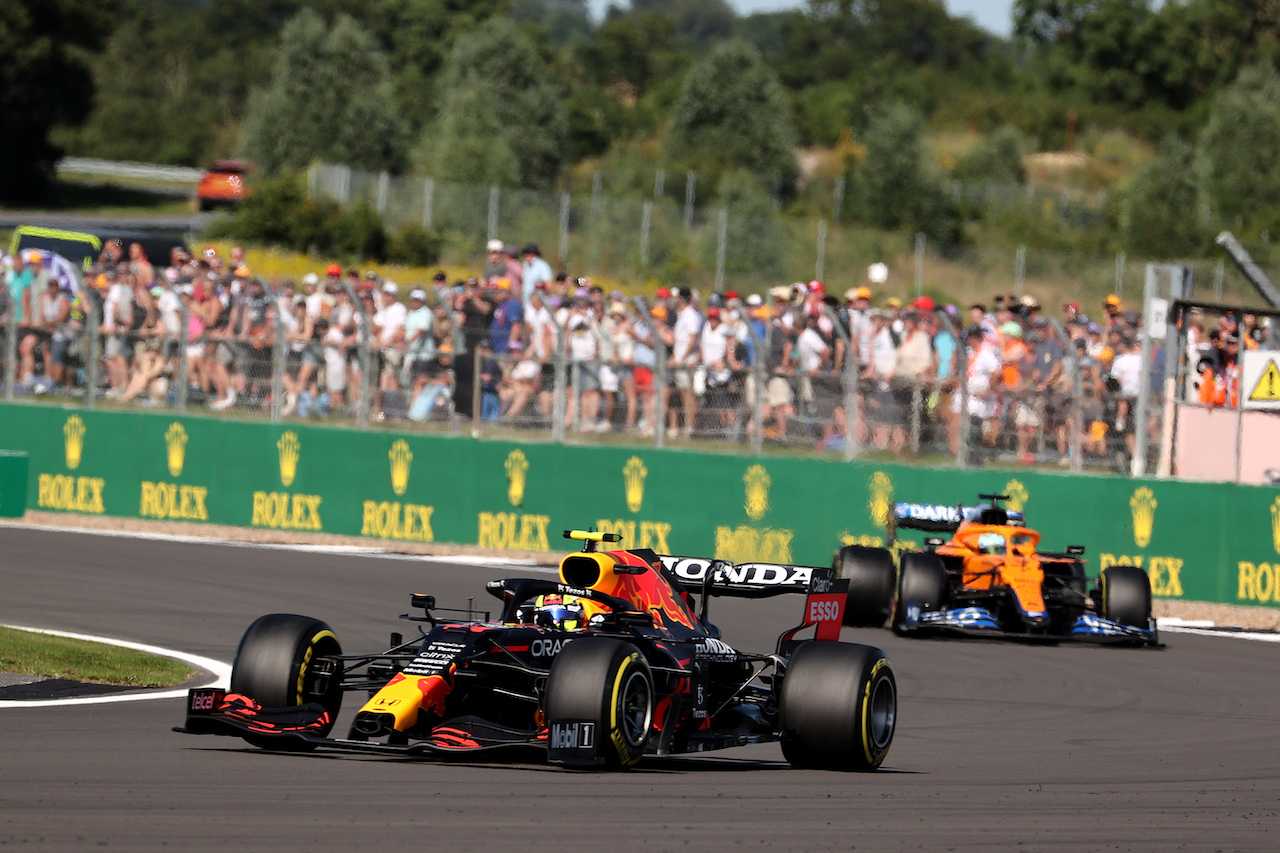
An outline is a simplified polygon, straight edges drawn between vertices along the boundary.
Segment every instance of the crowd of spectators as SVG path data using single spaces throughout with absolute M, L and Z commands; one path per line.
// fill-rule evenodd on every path
M 52 273 L 38 250 L 4 259 L 6 308 L 17 312 L 16 382 L 34 393 L 69 393 L 82 381 L 88 353 L 83 332 L 91 306 L 99 319 L 106 399 L 161 404 L 173 400 L 185 314 L 188 398 L 219 410 L 270 405 L 275 368 L 283 372 L 281 413 L 299 418 L 348 411 L 367 368 L 374 417 L 423 421 L 456 417 L 542 428 L 560 417 L 566 430 L 743 439 L 758 428 L 766 439 L 840 451 L 853 436 L 864 449 L 956 453 L 966 420 L 975 451 L 1031 461 L 1066 460 L 1076 438 L 1086 456 L 1132 454 L 1143 340 L 1142 319 L 1113 294 L 1093 317 L 1071 302 L 1053 319 L 1032 296 L 998 295 L 989 304 L 937 305 L 931 297 L 879 299 L 866 285 L 831 294 L 820 280 L 777 286 L 762 295 L 661 288 L 639 300 L 551 269 L 535 243 L 520 247 L 493 240 L 479 276 L 451 282 L 442 271 L 427 285 L 404 288 L 392 280 L 333 264 L 296 282 L 253 276 L 240 246 L 223 259 L 212 246 L 193 256 L 180 248 L 154 263 L 136 243 L 109 242 L 83 281 Z M 1193 316 L 1188 332 L 1189 398 L 1211 406 L 1238 404 L 1240 348 L 1260 346 L 1268 330 L 1252 315 Z M 1161 349 L 1152 341 L 1152 369 L 1163 372 Z

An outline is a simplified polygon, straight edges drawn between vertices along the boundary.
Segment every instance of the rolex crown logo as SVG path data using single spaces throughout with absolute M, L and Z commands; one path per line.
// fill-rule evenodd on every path
M 771 479 L 763 465 L 752 465 L 747 470 L 744 476 L 745 490 L 745 510 L 749 518 L 757 521 L 763 518 L 769 507 L 768 494 L 771 483 Z
M 518 507 L 522 504 L 526 483 L 526 477 L 529 464 L 525 454 L 518 449 L 513 451 L 506 457 L 505 466 L 508 482 L 508 499 L 512 505 Z
M 66 422 L 63 429 L 65 442 L 65 461 L 68 469 L 76 469 L 82 460 L 83 443 L 86 427 L 79 415 L 71 415 Z
M 1147 487 L 1139 487 L 1133 494 L 1129 502 L 1131 506 L 1135 544 L 1140 548 L 1145 548 L 1150 543 L 1152 535 L 1154 522 L 1154 516 L 1158 503 L 1151 489 Z
M 1273 544 L 1277 553 L 1280 554 L 1280 497 L 1277 497 L 1271 507 Z
M 286 488 L 292 485 L 296 476 L 300 452 L 300 441 L 296 433 L 291 430 L 287 430 L 281 436 L 277 443 L 279 453 L 280 477 L 282 484 Z
M 889 475 L 883 472 L 874 472 L 868 482 L 870 496 L 868 506 L 870 517 L 874 527 L 887 527 L 893 500 L 893 486 Z
M 1029 496 L 1027 489 L 1018 479 L 1011 479 L 1005 486 L 1004 492 L 1008 497 L 1007 505 L 1008 509 L 1018 512 L 1023 512 Z
M 179 477 L 183 471 L 185 456 L 185 448 L 188 441 L 188 436 L 182 424 L 174 421 L 164 435 L 167 451 L 167 464 L 170 475 L 174 477 Z
M 626 503 L 630 512 L 635 513 L 639 512 L 642 506 L 644 491 L 644 482 L 647 475 L 647 470 L 641 459 L 637 456 L 632 456 L 626 463 L 623 469 L 625 486 Z
M 408 444 L 404 439 L 397 439 L 391 446 L 389 454 L 392 489 L 397 496 L 404 495 L 407 490 L 410 472 L 410 468 L 413 456 Z

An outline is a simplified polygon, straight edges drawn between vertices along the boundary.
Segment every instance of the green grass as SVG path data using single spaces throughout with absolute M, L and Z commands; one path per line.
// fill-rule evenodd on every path
M 167 687 L 181 684 L 195 673 L 186 663 L 134 650 L 103 644 L 0 627 L 0 671 L 70 680 L 89 683 L 141 687 Z

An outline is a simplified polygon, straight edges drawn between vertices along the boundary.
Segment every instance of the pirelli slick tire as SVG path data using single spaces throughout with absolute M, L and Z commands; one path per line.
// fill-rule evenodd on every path
M 945 569 L 941 559 L 934 554 L 925 552 L 905 552 L 901 554 L 897 601 L 893 619 L 893 629 L 898 632 L 906 625 L 911 608 L 915 608 L 917 613 L 940 610 L 947 601 L 947 587 Z
M 342 654 L 340 642 L 332 628 L 321 620 L 293 614 L 270 614 L 261 617 L 251 624 L 241 639 L 232 668 L 229 691 L 247 696 L 265 708 L 286 708 L 317 702 L 329 712 L 329 724 L 314 733 L 326 736 L 341 708 L 342 695 L 339 678 L 316 679 L 312 666 L 317 657 Z M 293 739 L 245 736 L 246 740 L 257 746 L 275 749 L 304 749 L 309 747 Z
M 882 627 L 889 616 L 893 606 L 896 570 L 890 553 L 887 549 L 852 545 L 841 547 L 835 556 L 833 568 L 838 577 L 848 579 L 849 583 L 843 624 L 852 627 Z
M 626 768 L 637 763 L 643 755 L 652 726 L 655 700 L 652 676 L 647 661 L 634 645 L 616 639 L 584 637 L 567 644 L 554 660 L 548 676 L 544 712 L 546 720 L 571 719 L 595 722 L 595 760 L 612 769 Z
M 1099 581 L 1099 608 L 1101 616 L 1116 622 L 1145 629 L 1149 626 L 1152 604 L 1150 580 L 1145 571 L 1138 567 L 1127 565 L 1115 565 L 1102 570 Z
M 893 669 L 884 652 L 874 646 L 815 641 L 801 644 L 792 655 L 782 682 L 780 701 L 780 726 L 783 754 L 792 767 L 863 771 L 873 771 L 881 765 L 892 743 L 896 722 L 896 682 Z

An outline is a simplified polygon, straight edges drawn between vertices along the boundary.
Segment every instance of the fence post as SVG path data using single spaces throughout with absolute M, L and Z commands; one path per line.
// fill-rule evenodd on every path
M 369 375 L 370 359 L 369 346 L 371 334 L 371 320 L 353 287 L 344 281 L 342 286 L 352 300 L 354 308 L 360 318 L 358 350 L 357 354 L 360 367 L 360 380 L 355 390 L 355 412 L 357 429 L 368 429 L 369 419 L 369 399 L 368 390 L 371 384 Z
M 1216 264 L 1215 268 L 1214 287 L 1214 293 L 1215 301 L 1221 302 L 1223 297 L 1223 293 L 1225 266 L 1224 260 L 1219 259 Z
M 557 323 L 555 329 L 556 336 L 555 341 L 552 419 L 552 441 L 563 444 L 565 440 L 566 388 L 565 336 L 564 331 Z
M 815 267 L 815 278 L 819 280 L 824 280 L 825 255 L 827 236 L 827 224 L 825 219 L 820 219 L 818 226 L 817 257 Z
M 432 227 L 433 219 L 433 209 L 435 182 L 433 178 L 427 177 L 424 181 L 423 211 L 422 222 L 422 226 L 424 230 L 428 230 Z
M 483 363 L 483 348 L 478 344 L 472 352 L 473 359 L 472 406 L 472 438 L 479 438 L 481 434 L 481 411 L 483 383 L 482 377 Z
M 561 193 L 559 220 L 559 261 L 562 268 L 568 264 L 569 254 L 569 248 L 570 208 L 571 200 L 569 192 L 565 191 Z
M 598 217 L 602 190 L 602 179 L 601 174 L 598 170 L 593 173 L 592 185 L 591 208 L 590 206 L 591 216 L 593 221 Z
M 1124 285 L 1126 261 L 1126 254 L 1123 250 L 1117 252 L 1115 266 L 1116 264 L 1115 278 L 1116 276 L 1116 286 L 1115 293 L 1119 296 L 1123 298 L 1124 294 Z
M 343 166 L 339 167 L 340 171 L 338 176 L 339 180 L 339 187 L 336 195 L 341 204 L 345 207 L 350 201 L 350 188 L 352 171 L 350 166 Z
M 640 261 L 642 269 L 647 268 L 649 263 L 651 221 L 652 213 L 652 201 L 647 199 L 643 203 L 642 213 L 641 234 Z
M 1019 245 L 1016 250 L 1015 261 L 1015 292 L 1020 298 L 1024 293 L 1024 285 L 1026 261 L 1026 249 L 1025 245 Z
M 496 185 L 490 185 L 488 213 L 487 230 L 487 240 L 492 240 L 497 238 L 499 219 L 500 188 Z
M 659 449 L 664 446 L 667 415 L 666 399 L 668 366 L 668 354 L 666 346 L 651 320 L 651 327 L 653 331 L 653 345 L 655 353 L 654 413 L 654 446 Z
M 653 195 L 654 199 L 659 199 L 663 194 L 665 186 L 665 170 L 661 169 L 658 169 L 655 174 L 655 179 Z
M 582 433 L 582 427 L 581 372 L 581 362 L 573 361 L 571 365 L 572 375 L 572 393 L 575 397 L 573 409 L 572 432 L 576 435 Z
M 380 173 L 377 187 L 376 204 L 376 208 L 381 216 L 385 218 L 389 188 L 389 176 L 388 172 L 384 171 Z
M 188 403 L 189 389 L 189 377 L 188 348 L 190 344 L 190 307 L 182 298 L 182 294 L 178 285 L 171 285 L 171 289 L 178 298 L 180 306 L 180 327 L 178 333 L 178 343 L 177 364 L 178 370 L 175 403 L 178 412 L 186 412 Z
M 14 398 L 17 366 L 17 346 L 18 324 L 17 313 L 21 306 L 18 301 L 10 297 L 6 318 L 4 394 L 6 400 L 11 402 Z M 33 307 L 38 304 L 36 299 L 32 299 Z
M 925 256 L 926 237 L 922 231 L 915 234 L 915 277 L 916 297 L 922 296 L 923 289 L 923 272 Z
M 823 304 L 822 311 L 832 324 L 836 335 L 845 344 L 845 360 L 842 372 L 843 405 L 845 413 L 845 422 L 846 438 L 844 454 L 845 461 L 850 461 L 858 456 L 858 449 L 856 433 L 859 418 L 856 409 L 856 390 L 858 355 L 854 347 L 851 331 L 847 331 L 833 308 Z
M 719 292 L 724 290 L 725 267 L 725 258 L 727 247 L 728 212 L 726 207 L 721 207 L 718 216 L 717 253 L 716 259 L 715 290 Z
M 272 294 L 276 307 L 275 339 L 273 344 L 272 361 L 271 396 L 270 416 L 271 422 L 276 423 L 280 422 L 282 418 L 282 401 L 284 396 L 283 381 L 286 357 L 286 328 L 281 316 L 280 297 Z
M 842 175 L 836 179 L 833 203 L 833 221 L 837 223 L 841 223 L 841 218 L 845 192 L 846 178 Z
M 86 306 L 86 326 L 84 331 L 87 337 L 86 390 L 86 406 L 94 409 L 98 385 L 99 368 L 101 356 L 101 342 L 100 333 L 101 315 L 97 301 L 86 294 L 85 298 Z
M 692 227 L 694 211 L 695 191 L 697 176 L 697 172 L 691 171 L 687 173 L 686 180 L 685 202 L 684 209 L 684 223 L 687 228 Z

